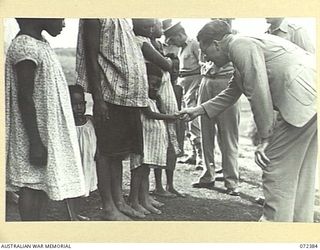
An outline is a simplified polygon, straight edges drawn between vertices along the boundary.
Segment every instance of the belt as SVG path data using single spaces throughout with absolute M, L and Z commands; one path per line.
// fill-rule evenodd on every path
M 179 75 L 177 75 L 181 78 L 191 76 L 200 75 L 200 72 L 179 72 Z

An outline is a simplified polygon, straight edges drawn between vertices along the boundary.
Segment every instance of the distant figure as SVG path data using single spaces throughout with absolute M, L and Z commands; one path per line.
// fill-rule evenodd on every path
M 37 221 L 41 219 L 41 210 L 45 205 L 48 197 L 53 200 L 62 200 L 85 195 L 85 188 L 80 153 L 67 83 L 60 64 L 55 53 L 42 35 L 42 30 L 47 32 L 54 37 L 60 34 L 64 26 L 64 19 L 48 18 L 16 18 L 21 30 L 12 41 L 7 53 L 5 71 L 6 115 L 6 162 L 7 190 L 12 191 L 19 191 L 19 199 L 18 203 L 21 220 L 26 221 Z
M 197 102 L 199 89 L 202 76 L 200 75 L 199 52 L 199 43 L 195 40 L 188 38 L 185 30 L 179 22 L 171 26 L 164 30 L 165 40 L 168 45 L 174 45 L 180 48 L 178 55 L 180 63 L 179 68 L 180 66 L 179 72 L 178 85 L 182 86 L 184 91 L 184 102 L 187 107 L 192 107 L 196 106 Z M 201 136 L 200 128 L 199 119 L 196 119 L 189 123 L 188 133 L 193 149 L 192 155 L 187 158 L 183 163 L 195 164 L 197 170 L 202 170 L 202 159 Z
M 289 23 L 286 19 L 282 17 L 283 18 L 266 18 L 266 22 L 270 24 L 270 26 L 268 29 L 266 33 L 272 34 L 283 38 L 292 42 L 307 51 L 311 53 L 315 53 L 315 49 L 313 43 L 312 43 L 307 31 L 304 27 Z

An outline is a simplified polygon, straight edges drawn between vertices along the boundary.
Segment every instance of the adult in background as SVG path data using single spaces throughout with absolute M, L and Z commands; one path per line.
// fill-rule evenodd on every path
M 196 106 L 198 97 L 198 93 L 201 80 L 199 58 L 199 45 L 197 41 L 189 38 L 186 33 L 180 22 L 179 22 L 164 30 L 165 42 L 169 45 L 174 45 L 180 48 L 178 55 L 179 61 L 180 63 L 179 68 L 179 72 L 178 85 L 182 86 L 184 91 L 184 101 L 187 107 L 192 107 Z M 204 168 L 202 168 L 202 160 L 201 137 L 199 119 L 196 119 L 189 123 L 188 131 L 193 149 L 193 154 L 187 158 L 187 159 L 184 163 L 196 164 L 196 169 L 200 170 Z
M 238 159 L 238 144 L 239 134 L 240 110 L 239 103 L 237 102 L 217 116 L 211 119 L 207 116 L 201 116 L 200 118 L 202 147 L 204 158 L 205 168 L 198 182 L 193 183 L 193 187 L 199 188 L 203 187 L 214 186 L 216 177 L 216 169 L 214 157 L 215 137 L 217 137 L 222 157 L 222 169 L 225 185 L 227 189 L 227 193 L 231 195 L 239 195 L 238 186 L 239 178 Z M 200 87 L 199 96 L 199 104 L 203 103 L 211 99 L 227 88 L 229 82 L 234 70 L 231 62 L 230 62 L 220 68 L 211 62 L 205 62 L 205 58 L 203 58 L 201 72 L 203 76 Z M 231 26 L 231 18 L 219 19 L 226 22 Z
M 142 127 L 140 117 L 140 107 L 147 107 L 148 87 L 145 65 L 141 49 L 136 42 L 134 33 L 126 19 L 109 18 L 105 19 L 86 19 L 80 20 L 77 54 L 77 83 L 84 86 L 92 93 L 94 103 L 93 113 L 96 123 L 96 131 L 99 154 L 99 158 L 97 164 L 98 186 L 107 220 L 130 220 L 126 215 L 137 217 L 142 217 L 125 202 L 122 193 L 122 161 L 131 154 L 143 155 L 143 146 Z
M 304 27 L 296 25 L 296 24 L 289 23 L 285 18 L 281 17 L 282 18 L 266 18 L 266 22 L 270 25 L 266 33 L 278 36 L 290 41 L 295 44 L 307 51 L 311 53 L 315 53 L 315 49 L 313 43 L 312 43 L 307 31 Z
M 258 37 L 245 37 L 231 34 L 230 26 L 221 21 L 212 21 L 204 26 L 198 33 L 201 51 L 206 55 L 208 60 L 212 61 L 218 66 L 222 66 L 231 61 L 235 69 L 234 76 L 227 89 L 212 99 L 196 107 L 179 111 L 183 119 L 190 120 L 200 115 L 206 115 L 210 117 L 215 117 L 238 100 L 243 92 L 246 96 L 250 103 L 261 141 L 257 147 L 255 154 L 255 161 L 263 169 L 263 189 L 265 200 L 261 221 L 306 222 L 312 222 L 315 193 L 315 178 L 317 154 L 317 127 L 315 78 L 316 74 L 314 56 L 290 42 L 275 36 L 265 35 Z M 279 115 L 274 120 L 273 109 L 279 110 Z

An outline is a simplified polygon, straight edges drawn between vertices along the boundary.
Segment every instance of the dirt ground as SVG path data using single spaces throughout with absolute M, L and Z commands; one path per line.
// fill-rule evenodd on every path
M 261 215 L 263 207 L 255 202 L 255 198 L 262 195 L 261 178 L 262 173 L 259 167 L 255 165 L 253 157 L 254 148 L 250 140 L 246 135 L 246 129 L 251 117 L 250 111 L 245 106 L 241 113 L 239 158 L 240 174 L 240 196 L 236 197 L 225 194 L 225 189 L 222 181 L 217 181 L 215 187 L 210 189 L 198 189 L 192 188 L 191 184 L 197 180 L 202 171 L 196 171 L 193 165 L 177 163 L 175 174 L 175 183 L 176 189 L 186 194 L 186 198 L 169 198 L 157 197 L 155 198 L 165 204 L 160 215 L 149 215 L 144 219 L 138 220 L 153 221 L 257 221 Z M 100 208 L 100 198 L 98 192 L 94 191 L 90 197 L 82 200 L 80 209 L 83 215 L 90 217 L 94 221 L 103 220 L 103 214 Z M 59 202 L 49 201 L 48 207 L 43 220 L 54 221 L 67 221 L 68 217 L 64 202 Z M 6 206 L 6 221 L 20 221 L 17 205 L 7 199 Z M 129 192 L 130 173 L 129 171 L 128 162 L 124 162 L 124 169 L 123 188 L 125 197 Z M 314 222 L 320 222 L 320 211 L 319 190 L 317 193 Z M 215 152 L 217 165 L 221 164 L 220 154 L 219 149 Z M 152 191 L 154 181 L 153 172 L 151 172 L 151 189 Z M 190 150 L 190 145 L 186 150 Z

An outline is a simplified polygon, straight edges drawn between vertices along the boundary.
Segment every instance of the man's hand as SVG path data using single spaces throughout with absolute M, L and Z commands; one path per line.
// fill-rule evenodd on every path
M 108 107 L 106 103 L 107 102 L 102 101 L 100 102 L 94 103 L 93 108 L 93 114 L 95 122 L 98 125 L 96 126 L 101 126 L 105 121 L 109 119 L 109 114 Z
M 35 143 L 31 143 L 30 146 L 29 160 L 32 165 L 39 167 L 45 167 L 47 164 L 47 160 L 48 156 L 47 149 L 40 140 L 39 142 Z
M 197 116 L 205 114 L 205 111 L 202 106 L 196 106 L 198 107 L 187 108 L 180 111 L 176 114 L 179 118 L 180 119 L 188 122 L 196 118 Z
M 264 169 L 267 167 L 270 162 L 269 158 L 266 156 L 265 151 L 269 143 L 268 139 L 261 139 L 261 141 L 257 146 L 255 153 L 255 161 L 257 165 Z

